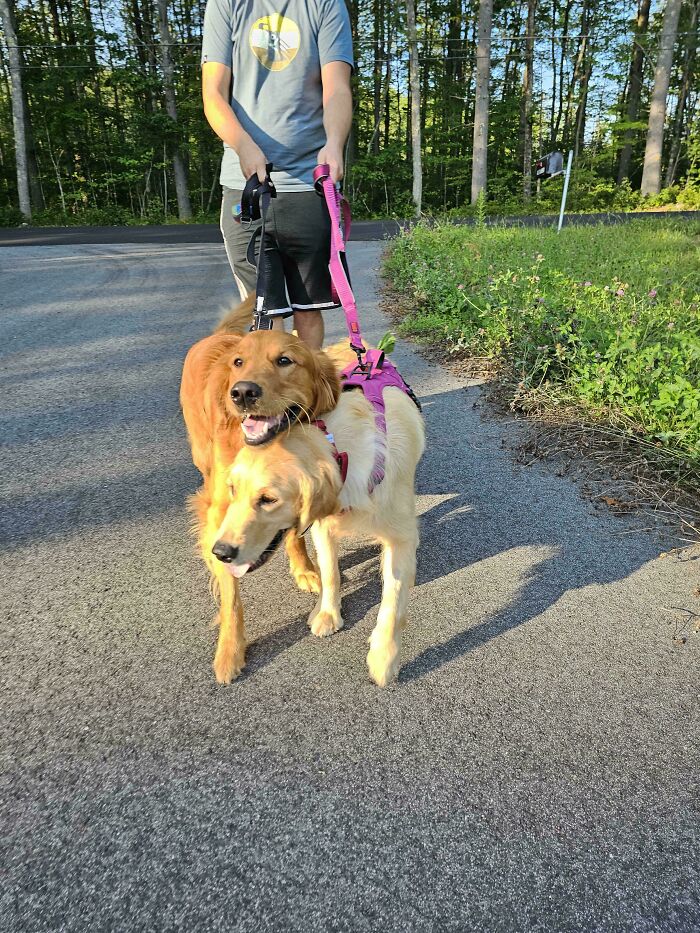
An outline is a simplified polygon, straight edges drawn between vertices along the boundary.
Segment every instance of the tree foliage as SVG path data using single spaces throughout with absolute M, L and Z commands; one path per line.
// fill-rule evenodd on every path
M 169 44 L 164 56 L 158 0 L 14 0 L 26 108 L 28 161 L 34 220 L 63 223 L 163 222 L 178 217 L 174 159 L 181 158 L 195 219 L 213 219 L 219 204 L 218 169 L 222 148 L 203 118 L 200 92 L 199 53 L 205 0 L 168 0 Z M 665 4 L 653 0 L 648 22 L 640 31 L 638 0 L 620 0 L 604 5 L 588 0 L 498 0 L 494 3 L 490 61 L 487 185 L 490 210 L 540 209 L 556 197 L 556 181 L 529 202 L 523 162 L 531 148 L 533 159 L 555 148 L 575 150 L 574 207 L 616 207 L 634 203 L 640 186 L 649 111 Z M 406 8 L 386 0 L 349 0 L 357 58 L 354 125 L 349 145 L 346 186 L 358 212 L 368 215 L 412 213 L 412 124 Z M 416 13 L 423 211 L 464 213 L 470 202 L 474 125 L 478 0 L 416 0 Z M 700 57 L 696 55 L 698 0 L 683 0 L 672 60 L 663 147 L 663 178 L 672 182 L 670 200 L 700 173 L 697 138 L 700 124 Z M 19 221 L 8 48 L 5 40 L 0 45 L 0 223 Z M 168 100 L 167 61 L 171 61 L 176 120 Z M 527 81 L 525 71 L 530 54 L 533 68 Z

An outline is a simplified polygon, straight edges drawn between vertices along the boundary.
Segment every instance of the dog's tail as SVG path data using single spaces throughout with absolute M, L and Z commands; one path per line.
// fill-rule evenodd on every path
M 226 334 L 243 335 L 249 330 L 253 322 L 253 311 L 255 300 L 255 295 L 251 294 L 239 305 L 233 308 L 226 313 L 213 332 L 215 334 Z

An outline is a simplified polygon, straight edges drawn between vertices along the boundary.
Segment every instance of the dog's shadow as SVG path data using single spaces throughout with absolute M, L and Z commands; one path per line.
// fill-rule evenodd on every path
M 246 655 L 246 666 L 240 676 L 241 681 L 270 664 L 281 654 L 306 637 L 313 637 L 310 632 L 307 620 L 317 597 L 309 595 L 309 608 L 307 612 L 281 626 L 256 637 L 248 644 Z M 340 562 L 342 581 L 347 584 L 346 571 L 359 564 L 366 564 L 359 581 L 375 594 L 377 603 L 381 597 L 381 582 L 378 576 L 379 547 L 375 545 L 367 545 L 356 548 L 342 556 Z M 365 617 L 366 611 L 356 611 L 351 591 L 343 601 L 345 626 L 343 630 L 351 628 Z M 290 578 L 285 585 L 293 585 Z M 350 613 L 345 612 L 346 607 L 352 609 Z
M 298 617 L 280 627 L 275 628 L 257 637 L 253 641 L 249 642 L 246 651 L 246 664 L 238 679 L 242 681 L 254 675 L 272 662 L 278 657 L 306 637 L 310 635 L 306 614 Z
M 539 468 L 517 468 L 500 449 L 499 428 L 477 433 L 463 390 L 454 390 L 430 397 L 428 428 L 447 421 L 453 425 L 455 436 L 478 437 L 479 447 L 471 447 L 468 439 L 450 447 L 439 435 L 429 443 L 419 471 L 418 492 L 433 502 L 420 518 L 420 546 L 418 551 L 416 589 L 427 588 L 419 616 L 413 598 L 409 605 L 407 635 L 405 641 L 407 660 L 398 678 L 405 683 L 425 676 L 545 613 L 567 592 L 614 583 L 629 576 L 658 553 L 658 546 L 651 536 L 634 540 L 628 535 L 615 536 L 617 520 L 605 514 L 596 517 L 568 481 L 548 476 Z M 369 621 L 367 635 L 383 595 L 378 545 L 362 542 L 358 547 L 341 554 L 340 566 L 343 575 L 342 608 L 346 632 Z M 304 616 L 266 635 L 251 646 L 251 670 L 257 669 L 309 633 Z M 433 643 L 410 656 L 411 630 L 426 625 L 440 633 Z M 506 592 L 493 609 L 493 598 L 506 586 Z M 489 607 L 485 612 L 478 597 L 485 595 Z M 424 645 L 431 637 L 423 632 L 417 642 Z M 428 587 L 436 581 L 443 581 L 436 592 Z M 469 570 L 469 577 L 459 578 L 458 572 Z M 586 609 L 585 596 L 581 596 L 581 613 Z

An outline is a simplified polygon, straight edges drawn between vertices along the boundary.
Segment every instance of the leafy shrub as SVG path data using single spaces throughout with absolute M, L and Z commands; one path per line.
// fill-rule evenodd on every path
M 506 360 L 517 373 L 524 391 L 547 385 L 569 400 L 610 416 L 623 415 L 639 435 L 681 451 L 700 462 L 700 255 L 700 224 L 639 222 L 610 228 L 569 228 L 560 237 L 554 231 L 513 228 L 418 227 L 396 240 L 385 266 L 396 287 L 408 294 L 415 310 L 402 325 L 405 332 L 443 339 L 452 348 Z
M 685 209 L 692 210 L 700 210 L 700 182 L 693 185 L 688 185 L 679 193 L 679 202 Z
M 34 212 L 32 216 L 32 225 L 41 226 L 113 226 L 126 225 L 133 222 L 133 217 L 129 210 L 120 206 L 100 208 L 74 205 L 65 213 L 60 206 L 51 206 L 41 211 Z
M 0 206 L 0 227 L 16 227 L 23 223 L 24 218 L 19 208 L 12 205 Z

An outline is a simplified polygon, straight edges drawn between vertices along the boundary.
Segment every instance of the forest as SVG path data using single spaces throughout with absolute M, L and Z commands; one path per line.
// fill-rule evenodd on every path
M 487 0 L 348 0 L 355 44 L 354 121 L 347 151 L 345 187 L 359 216 L 463 215 L 476 210 L 490 214 L 552 211 L 560 195 L 560 179 L 537 183 L 533 163 L 548 151 L 574 152 L 570 205 L 575 210 L 700 207 L 700 64 L 697 53 L 700 0 Z M 222 146 L 203 119 L 199 62 L 204 0 L 0 0 L 0 224 L 117 224 L 215 220 L 221 200 L 217 176 Z

